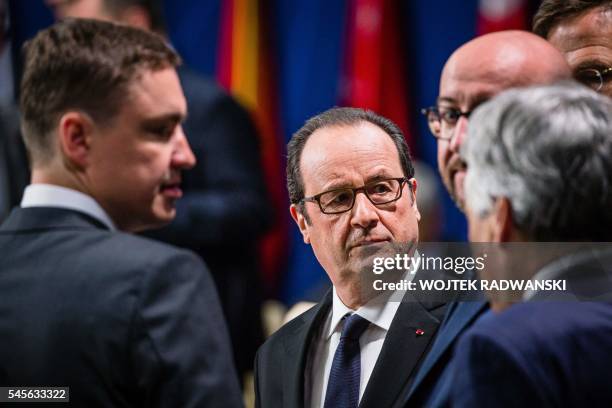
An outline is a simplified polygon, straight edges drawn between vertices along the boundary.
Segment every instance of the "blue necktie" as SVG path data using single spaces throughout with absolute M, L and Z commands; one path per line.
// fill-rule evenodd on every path
M 344 316 L 344 324 L 338 346 L 335 353 L 329 377 L 324 404 L 324 408 L 357 408 L 359 399 L 360 373 L 361 370 L 359 338 L 368 326 L 370 322 L 356 314 Z

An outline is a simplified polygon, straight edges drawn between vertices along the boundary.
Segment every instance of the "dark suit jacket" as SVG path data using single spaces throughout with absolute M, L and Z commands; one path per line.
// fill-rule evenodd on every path
M 0 373 L 5 376 L 3 386 L 70 386 L 71 407 L 228 407 L 242 405 L 237 379 L 231 361 L 226 330 L 212 281 L 202 262 L 190 252 L 131 235 L 107 230 L 96 220 L 76 211 L 42 208 L 16 208 L 0 228 L 0 363 Z
M 405 403 L 405 407 L 444 407 L 449 406 L 455 371 L 452 362 L 456 344 L 463 333 L 488 309 L 487 301 L 456 301 L 449 304 L 446 315 L 433 345 L 425 360 L 419 369 Z
M 17 111 L 14 106 L 10 106 L 0 105 L 0 177 L 5 179 L 0 181 L 0 197 L 0 222 L 8 215 L 10 208 L 19 204 L 23 191 L 29 180 L 29 167 L 24 144 L 19 131 L 19 119 Z
M 401 402 L 401 396 L 407 392 L 414 377 L 416 370 L 426 354 L 434 337 L 447 304 L 416 299 L 407 294 L 397 311 L 359 406 L 363 408 L 374 407 L 395 407 Z M 281 407 L 285 408 L 304 407 L 305 394 L 305 369 L 308 359 L 309 348 L 314 341 L 318 341 L 318 334 L 331 308 L 332 300 L 331 290 L 319 304 L 282 327 L 258 351 L 255 367 L 256 395 L 256 406 L 264 408 Z M 424 335 L 419 336 L 414 332 L 419 328 L 424 331 Z
M 202 257 L 210 269 L 217 286 L 225 314 L 227 318 L 235 356 L 239 371 L 251 370 L 255 352 L 263 340 L 260 314 L 258 244 L 260 238 L 272 222 L 272 207 L 268 199 L 261 162 L 258 135 L 247 111 L 217 85 L 185 67 L 179 67 L 178 72 L 188 105 L 188 117 L 183 127 L 198 162 L 192 170 L 183 173 L 183 198 L 177 202 L 177 216 L 167 227 L 146 235 L 171 244 L 190 249 Z
M 563 295 L 555 300 L 555 293 L 538 293 L 531 301 L 515 305 L 497 315 L 491 314 L 480 320 L 468 331 L 459 343 L 456 351 L 455 382 L 453 389 L 453 406 L 464 407 L 486 406 L 509 407 L 535 406 L 540 407 L 607 407 L 612 406 L 612 391 L 610 385 L 610 368 L 612 364 L 612 276 L 612 250 L 598 254 L 593 258 L 560 271 L 554 279 L 567 279 L 567 285 L 575 290 L 571 297 Z M 606 301 L 585 301 L 602 299 Z M 553 300 L 543 300 L 546 296 Z

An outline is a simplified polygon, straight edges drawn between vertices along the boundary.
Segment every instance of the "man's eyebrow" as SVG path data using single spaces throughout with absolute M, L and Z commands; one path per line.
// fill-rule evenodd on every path
M 438 97 L 437 99 L 437 103 L 444 102 L 450 103 L 452 104 L 456 104 L 457 102 L 454 98 L 446 97 Z
M 328 184 L 325 184 L 323 190 L 321 191 L 325 192 L 333 190 L 348 188 L 352 188 L 354 187 L 351 183 L 344 181 L 332 181 Z
M 144 122 L 146 124 L 159 124 L 168 122 L 179 123 L 186 119 L 186 115 L 179 113 L 170 113 L 145 119 Z
M 609 67 L 612 66 L 612 63 L 609 64 L 605 62 L 598 59 L 590 59 L 582 61 L 577 65 L 577 66 L 573 68 L 573 71 L 578 71 L 586 69 L 604 69 Z
M 392 178 L 394 177 L 384 170 L 379 172 L 374 175 L 370 176 L 366 179 L 366 183 L 375 182 L 381 180 Z

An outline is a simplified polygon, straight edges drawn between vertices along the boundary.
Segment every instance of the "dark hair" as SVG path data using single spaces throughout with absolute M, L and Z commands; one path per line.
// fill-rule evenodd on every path
M 287 147 L 288 156 L 287 163 L 287 186 L 291 204 L 298 204 L 304 197 L 304 184 L 300 170 L 300 164 L 301 154 L 308 139 L 316 130 L 327 127 L 356 125 L 362 122 L 370 122 L 385 131 L 393 141 L 397 149 L 401 166 L 405 177 L 411 178 L 415 175 L 409 150 L 403 134 L 397 125 L 390 120 L 377 114 L 373 111 L 356 108 L 340 107 L 335 107 L 309 119 L 292 137 Z M 301 205 L 300 210 L 304 212 Z
M 103 0 L 103 5 L 107 12 L 115 16 L 117 16 L 124 10 L 129 7 L 135 7 L 133 6 L 141 7 L 148 13 L 151 24 L 151 29 L 156 32 L 161 33 L 165 32 L 165 24 L 163 8 L 160 0 Z
M 571 18 L 591 9 L 604 6 L 612 8 L 612 1 L 608 0 L 543 0 L 533 19 L 533 32 L 543 38 L 547 38 L 550 31 L 553 28 L 563 20 Z
M 155 70 L 180 65 L 180 58 L 159 35 L 123 25 L 88 19 L 66 19 L 40 32 L 24 46 L 24 73 L 21 84 L 20 103 L 22 115 L 22 128 L 26 145 L 34 162 L 44 162 L 53 156 L 52 144 L 48 136 L 63 113 L 71 109 L 83 111 L 98 121 L 108 121 L 118 113 L 128 93 L 128 86 L 144 69 Z

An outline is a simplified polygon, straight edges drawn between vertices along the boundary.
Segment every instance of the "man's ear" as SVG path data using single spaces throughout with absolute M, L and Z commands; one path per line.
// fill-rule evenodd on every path
M 75 111 L 70 111 L 61 116 L 58 127 L 59 143 L 59 147 L 63 158 L 69 165 L 81 169 L 85 168 L 88 164 L 92 138 L 92 134 L 95 126 L 91 118 L 87 115 L 81 112 Z
M 409 188 L 409 192 L 412 205 L 412 208 L 415 213 L 415 215 L 417 222 L 421 220 L 421 216 L 419 211 L 418 209 L 416 197 L 417 195 L 417 188 L 418 184 L 416 178 L 411 178 L 413 179 L 408 180 Z
M 303 237 L 304 243 L 310 244 L 309 232 L 308 228 L 308 224 L 304 215 L 299 209 L 296 204 L 291 204 L 290 208 L 290 212 L 291 216 L 297 225 Z
M 513 220 L 511 202 L 505 197 L 500 197 L 495 200 L 494 209 L 493 229 L 492 233 L 494 242 L 507 242 L 512 240 L 512 237 L 515 230 L 515 226 Z

